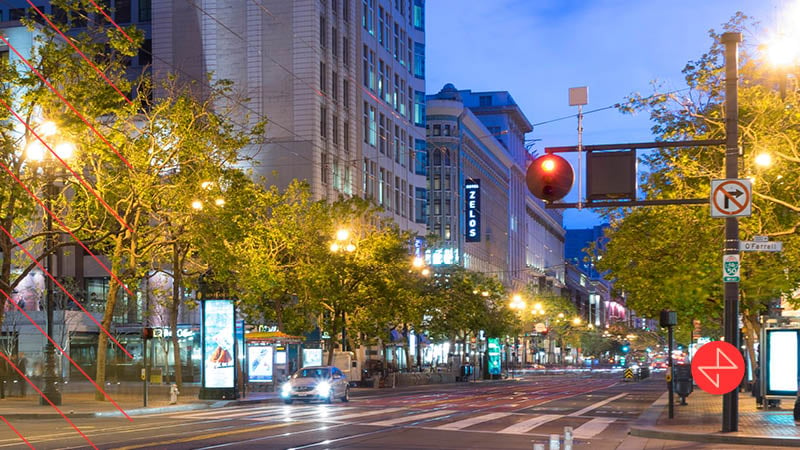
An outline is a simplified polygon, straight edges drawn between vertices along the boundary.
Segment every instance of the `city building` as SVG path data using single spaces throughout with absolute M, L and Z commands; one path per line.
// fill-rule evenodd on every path
M 459 90 L 447 83 L 439 93 L 427 96 L 427 155 L 418 154 L 416 170 L 428 174 L 427 215 L 428 231 L 440 238 L 426 256 L 431 265 L 459 265 L 474 271 L 495 275 L 511 289 L 521 289 L 532 284 L 542 288 L 542 294 L 549 289 L 562 287 L 564 282 L 564 245 L 565 233 L 560 212 L 545 209 L 543 203 L 528 192 L 525 181 L 525 172 L 531 157 L 525 146 L 525 134 L 532 131 L 532 126 L 508 91 L 474 92 L 470 90 Z
M 202 81 L 210 71 L 215 79 L 231 80 L 243 96 L 241 123 L 251 124 L 267 119 L 266 142 L 250 150 L 255 175 L 265 177 L 266 183 L 283 187 L 295 179 L 308 181 L 315 197 L 334 200 L 340 196 L 361 196 L 374 200 L 404 229 L 424 234 L 425 227 L 414 201 L 424 192 L 425 177 L 414 172 L 414 151 L 424 151 L 425 34 L 424 29 L 424 0 L 266 0 L 258 2 L 210 0 L 203 3 L 155 0 L 153 6 L 154 54 L 153 69 L 156 76 L 174 72 Z

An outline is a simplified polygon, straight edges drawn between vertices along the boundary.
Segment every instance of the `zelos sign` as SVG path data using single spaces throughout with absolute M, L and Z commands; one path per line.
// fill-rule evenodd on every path
M 465 242 L 480 242 L 480 179 L 467 179 L 464 186 L 465 192 L 466 230 Z

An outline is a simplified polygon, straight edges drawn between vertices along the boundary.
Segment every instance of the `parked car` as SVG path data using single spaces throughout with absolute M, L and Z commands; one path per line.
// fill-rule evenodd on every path
M 293 374 L 281 387 L 280 396 L 285 404 L 291 404 L 295 400 L 302 400 L 306 402 L 313 400 L 321 400 L 331 404 L 337 398 L 344 402 L 349 402 L 349 382 L 340 369 L 333 366 L 313 366 L 302 368 Z

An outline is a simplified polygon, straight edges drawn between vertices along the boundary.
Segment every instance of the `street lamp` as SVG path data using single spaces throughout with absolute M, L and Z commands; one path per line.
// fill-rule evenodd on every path
M 351 253 L 355 252 L 356 248 L 355 244 L 350 239 L 350 230 L 342 228 L 337 230 L 335 236 L 335 241 L 330 246 L 330 251 L 335 254 L 341 252 Z M 341 313 L 342 317 L 342 338 L 341 347 L 343 352 L 347 351 L 346 330 L 346 313 L 343 309 Z M 333 353 L 333 349 L 331 347 L 331 353 Z
M 61 394 L 58 389 L 57 382 L 58 378 L 55 372 L 55 349 L 53 343 L 54 333 L 53 329 L 54 293 L 53 278 L 54 274 L 53 253 L 54 247 L 52 217 L 48 212 L 46 219 L 46 234 L 44 244 L 46 270 L 51 274 L 45 277 L 46 289 L 46 333 L 48 338 L 44 350 L 45 362 L 42 391 L 48 400 L 56 405 L 61 405 Z M 63 176 L 63 172 L 57 170 L 59 159 L 64 160 L 69 159 L 74 152 L 74 145 L 66 141 L 61 141 L 48 148 L 38 139 L 26 145 L 26 159 L 32 162 L 33 166 L 40 169 L 45 183 L 45 207 L 48 211 L 52 211 L 52 202 L 56 195 L 55 179 L 59 176 Z M 39 126 L 39 134 L 43 137 L 53 137 L 57 131 L 55 125 L 50 122 L 45 122 Z M 44 397 L 39 400 L 41 405 L 49 405 Z

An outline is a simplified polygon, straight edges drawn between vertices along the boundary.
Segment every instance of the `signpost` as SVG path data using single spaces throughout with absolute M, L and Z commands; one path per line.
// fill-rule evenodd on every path
M 692 375 L 695 382 L 700 389 L 715 395 L 727 394 L 738 388 L 744 375 L 745 365 L 743 358 L 738 349 L 729 343 L 721 341 L 714 341 L 702 346 L 696 353 L 692 362 Z
M 750 179 L 724 179 L 724 180 L 711 180 L 711 195 L 710 199 L 711 211 L 711 216 L 720 218 L 729 217 L 742 217 L 751 215 L 751 206 L 752 188 Z
M 723 282 L 740 282 L 740 256 L 737 254 L 727 254 L 723 256 Z

